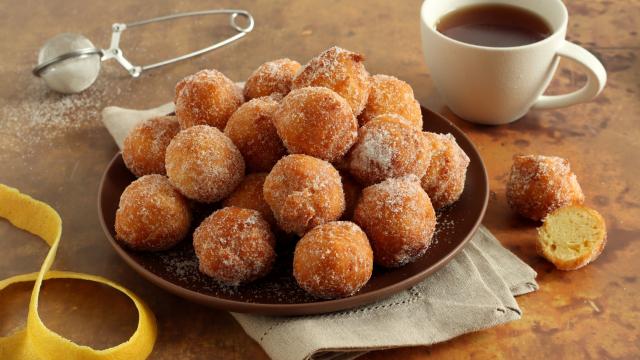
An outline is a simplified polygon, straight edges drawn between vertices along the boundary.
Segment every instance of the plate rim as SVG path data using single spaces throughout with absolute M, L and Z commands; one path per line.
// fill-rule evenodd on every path
M 179 286 L 153 273 L 133 259 L 121 245 L 115 240 L 105 222 L 102 206 L 102 196 L 107 174 L 114 164 L 122 155 L 121 151 L 117 152 L 109 162 L 103 173 L 99 184 L 97 205 L 100 225 L 107 239 L 118 255 L 141 276 L 153 284 L 185 299 L 219 309 L 238 312 L 281 316 L 321 314 L 350 309 L 360 306 L 365 306 L 374 302 L 393 295 L 416 284 L 437 271 L 454 258 L 466 245 L 477 232 L 487 211 L 490 192 L 488 174 L 480 153 L 475 145 L 467 135 L 457 126 L 444 116 L 421 105 L 422 110 L 445 121 L 460 134 L 476 153 L 485 183 L 483 204 L 479 215 L 468 234 L 455 248 L 432 265 L 416 274 L 395 283 L 372 291 L 338 299 L 324 300 L 316 302 L 279 304 L 248 302 L 226 299 L 202 293 Z

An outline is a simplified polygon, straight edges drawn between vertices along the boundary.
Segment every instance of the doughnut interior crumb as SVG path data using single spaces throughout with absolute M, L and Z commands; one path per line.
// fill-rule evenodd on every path
M 561 270 L 576 270 L 595 260 L 602 252 L 606 243 L 606 226 L 603 218 L 597 211 L 581 205 L 570 205 L 556 210 L 546 217 L 543 224 L 538 230 L 538 250 L 540 254 Z

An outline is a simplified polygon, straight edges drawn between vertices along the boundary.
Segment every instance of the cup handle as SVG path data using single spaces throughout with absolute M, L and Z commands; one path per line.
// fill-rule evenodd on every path
M 594 98 L 601 92 L 605 85 L 607 77 L 605 69 L 601 62 L 592 54 L 583 48 L 575 44 L 565 40 L 563 44 L 557 51 L 557 55 L 566 57 L 575 61 L 583 66 L 587 74 L 587 83 L 581 88 L 573 92 L 567 94 L 550 96 L 546 95 L 541 95 L 532 106 L 533 109 L 549 109 L 569 106 L 577 103 L 589 101 Z

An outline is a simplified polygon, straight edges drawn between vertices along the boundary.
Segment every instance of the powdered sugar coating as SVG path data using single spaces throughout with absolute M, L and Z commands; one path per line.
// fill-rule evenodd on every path
M 254 173 L 252 174 L 248 174 L 230 195 L 223 201 L 222 205 L 225 207 L 233 206 L 241 208 L 251 209 L 259 211 L 265 220 L 274 226 L 276 223 L 271 209 L 264 199 L 263 192 L 263 187 L 267 174 L 268 173 Z
M 259 66 L 248 78 L 244 87 L 244 95 L 247 100 L 270 95 L 276 93 L 284 96 L 288 94 L 291 89 L 292 81 L 294 77 L 299 70 L 301 66 L 298 62 L 287 58 L 283 58 L 267 62 Z
M 144 121 L 136 126 L 127 136 L 124 141 L 124 145 L 122 151 L 122 156 L 125 164 L 130 171 L 138 177 L 150 174 L 158 174 L 165 175 L 165 154 L 167 146 L 173 138 L 180 130 L 180 126 L 175 116 L 161 116 Z
M 273 124 L 273 116 L 278 106 L 278 102 L 272 97 L 261 97 L 249 101 L 241 106 L 230 118 L 224 130 L 224 132 L 234 143 L 242 154 L 246 164 L 248 171 L 258 172 L 270 170 L 276 162 L 286 154 L 286 150 Z
M 276 254 L 274 249 L 275 239 L 268 224 L 257 210 L 227 207 L 216 211 L 202 222 L 194 232 L 193 237 L 194 249 L 199 262 L 199 270 L 209 276 L 226 285 L 237 285 L 255 280 L 268 274 L 275 262 Z
M 512 209 L 521 215 L 533 220 L 540 220 L 554 210 L 569 204 L 582 204 L 584 200 L 584 195 L 575 175 L 571 170 L 569 161 L 560 157 L 537 155 L 520 155 L 513 158 L 513 163 L 507 185 L 506 193 L 508 202 Z
M 364 189 L 356 207 L 354 215 L 354 222 L 360 226 L 368 236 L 373 248 L 375 261 L 385 267 L 398 267 L 414 261 L 425 253 L 430 245 L 436 227 L 436 215 L 429 197 L 420 185 L 420 180 L 415 176 L 411 175 L 400 178 L 392 178 Z
M 189 128 L 178 133 L 167 147 L 165 159 L 166 170 L 170 181 L 182 194 L 189 198 L 200 202 L 209 203 L 218 201 L 229 195 L 242 180 L 245 170 L 245 165 L 241 154 L 231 140 L 216 128 L 204 125 L 197 125 Z
M 165 176 L 154 174 L 142 176 L 127 186 L 120 197 L 119 206 L 116 212 L 115 221 L 116 238 L 132 249 L 144 251 L 158 251 L 165 250 L 175 245 L 188 235 L 191 219 L 191 213 L 186 199 L 176 190 L 172 186 Z
M 354 143 L 358 135 L 357 131 L 358 127 L 357 120 L 353 114 L 347 102 L 335 92 L 329 89 L 320 87 L 307 87 L 293 90 L 283 99 L 273 117 L 273 121 L 279 135 L 289 152 L 305 154 L 329 161 L 333 161 L 342 157 Z
M 420 106 L 417 100 L 415 99 L 413 90 L 409 84 L 392 76 L 379 74 L 370 77 L 371 86 L 370 91 L 366 105 L 363 111 L 358 118 L 361 126 L 370 121 L 378 115 L 387 114 L 396 114 L 401 116 L 418 129 L 422 131 L 423 121 Z
M 387 121 L 395 122 L 410 126 L 415 128 L 415 125 L 413 123 L 402 116 L 398 114 L 390 113 L 385 113 L 375 117 L 375 119 L 379 120 L 383 119 Z M 417 129 L 420 130 L 422 129 Z
M 412 174 L 420 178 L 425 174 L 430 162 L 431 154 L 429 143 L 420 131 L 398 119 L 398 115 L 385 114 L 377 117 L 359 129 L 359 134 L 357 142 L 351 149 L 348 160 L 349 170 L 352 175 L 364 185 L 371 185 L 388 178 L 399 177 Z
M 307 155 L 296 154 L 287 156 L 278 161 L 266 178 L 263 189 L 264 198 L 271 208 L 278 224 L 284 231 L 301 235 L 316 226 L 340 218 L 345 208 L 345 199 L 339 173 L 330 163 Z
M 465 183 L 467 170 L 470 160 L 464 151 L 460 148 L 452 134 L 440 134 L 425 132 L 424 134 L 431 144 L 432 154 L 431 161 L 426 173 L 422 178 L 421 183 L 423 188 L 429 196 L 435 209 L 438 209 L 451 204 L 458 200 L 463 192 Z
M 294 79 L 292 89 L 295 89 L 312 86 L 319 86 L 331 89 L 347 100 L 352 109 L 354 115 L 357 116 L 362 112 L 368 99 L 370 86 L 369 77 L 370 77 L 363 64 L 364 56 L 360 54 L 356 53 L 335 46 L 328 49 L 309 61 L 300 71 Z
M 175 110 L 182 129 L 197 125 L 209 125 L 223 130 L 229 118 L 244 101 L 241 90 L 233 82 L 220 72 L 216 70 L 202 70 L 185 78 L 176 85 Z
M 351 296 L 364 286 L 371 277 L 373 268 L 373 253 L 366 235 L 355 223 L 344 221 L 336 221 L 317 226 L 311 230 L 297 243 L 294 255 L 293 268 L 293 274 L 299 285 L 309 293 L 322 298 L 335 298 Z

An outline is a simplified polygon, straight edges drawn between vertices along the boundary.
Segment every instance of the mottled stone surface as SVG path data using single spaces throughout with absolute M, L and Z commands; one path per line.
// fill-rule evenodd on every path
M 635 240 L 640 239 L 640 35 L 640 1 L 567 1 L 571 16 L 568 38 L 590 49 L 603 61 L 610 77 L 604 93 L 594 101 L 560 110 L 532 112 L 514 124 L 497 127 L 477 126 L 463 122 L 448 111 L 434 89 L 423 59 L 419 36 L 419 1 L 388 2 L 384 1 L 340 2 L 283 1 L 259 2 L 156 1 L 142 5 L 136 1 L 69 1 L 61 2 L 29 1 L 7 2 L 0 15 L 0 181 L 52 204 L 61 214 L 64 222 L 63 238 L 55 268 L 104 275 L 135 291 L 149 303 L 159 320 L 159 337 L 152 359 L 267 359 L 259 345 L 249 338 L 228 314 L 193 304 L 166 293 L 143 280 L 121 260 L 109 246 L 99 226 L 96 205 L 98 183 L 104 167 L 117 150 L 96 115 L 106 104 L 145 109 L 171 100 L 176 81 L 202 68 L 215 67 L 235 80 L 244 80 L 261 62 L 286 56 L 303 63 L 321 50 L 335 44 L 364 53 L 369 72 L 392 74 L 411 83 L 421 103 L 446 115 L 467 132 L 482 153 L 490 175 L 492 195 L 485 223 L 506 246 L 539 272 L 540 291 L 518 299 L 525 315 L 520 321 L 471 334 L 434 346 L 390 350 L 368 354 L 364 359 L 489 358 L 638 358 L 640 354 L 640 247 Z M 136 20 L 172 12 L 219 7 L 248 8 L 256 18 L 256 31 L 239 42 L 197 59 L 154 71 L 133 80 L 113 62 L 105 63 L 95 87 L 80 96 L 64 97 L 48 93 L 41 82 L 29 74 L 39 47 L 49 37 L 64 31 L 83 33 L 101 47 L 108 44 L 111 22 Z M 609 243 L 601 257 L 592 265 L 574 272 L 559 272 L 534 253 L 535 224 L 515 217 L 507 207 L 503 190 L 512 155 L 519 153 L 541 153 L 568 157 L 587 196 L 587 203 L 600 211 L 608 223 Z M 77 342 L 103 348 L 126 340 L 135 327 L 135 310 L 123 295 L 102 286 L 83 282 L 51 281 L 45 285 L 40 309 L 46 324 Z M 136 62 L 152 61 L 207 45 L 215 38 L 227 36 L 226 18 L 203 18 L 126 31 L 123 40 L 126 54 Z M 47 250 L 44 244 L 0 221 L 0 278 L 37 269 Z M 19 285 L 0 294 L 0 335 L 23 323 L 30 287 Z M 565 93 L 586 81 L 579 66 L 563 60 L 549 93 Z

